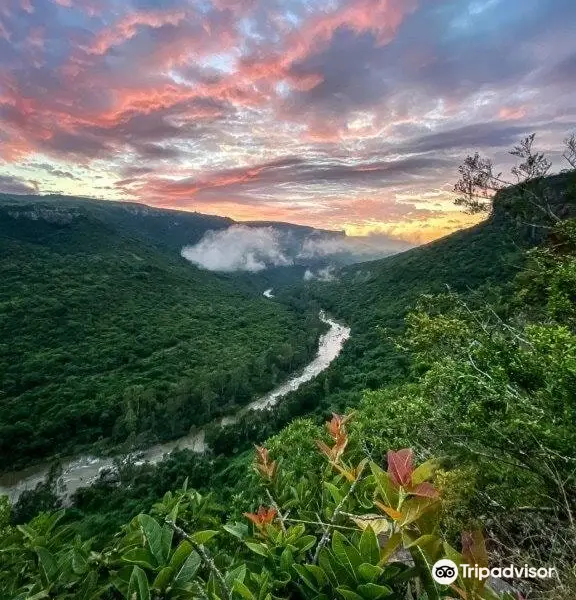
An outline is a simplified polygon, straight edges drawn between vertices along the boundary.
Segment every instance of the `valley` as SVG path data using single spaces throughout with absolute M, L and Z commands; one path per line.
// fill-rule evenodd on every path
M 64 456 L 91 448 L 102 452 L 118 446 L 134 447 L 181 436 L 193 426 L 203 425 L 268 391 L 300 367 L 315 353 L 318 336 L 324 329 L 316 311 L 292 309 L 271 301 L 234 277 L 198 269 L 180 257 L 172 248 L 143 241 L 84 211 L 68 210 L 60 205 L 50 208 L 11 202 L 0 206 L 0 279 L 0 371 L 1 375 L 0 444 L 4 468 L 23 466 L 55 455 Z M 204 232 L 214 225 L 212 217 L 205 217 Z
M 187 261 L 170 245 L 131 232 L 84 212 L 0 204 L 0 244 L 3 281 L 0 304 L 2 389 L 1 449 L 5 458 L 0 490 L 12 498 L 11 523 L 42 529 L 46 513 L 65 519 L 61 534 L 89 544 L 77 552 L 114 578 L 118 572 L 95 556 L 133 566 L 133 547 L 115 560 L 112 541 L 149 513 L 158 527 L 176 510 L 188 528 L 214 528 L 227 538 L 206 544 L 225 565 L 233 536 L 240 555 L 246 546 L 261 554 L 286 525 L 295 506 L 299 520 L 319 536 L 336 516 L 345 532 L 351 529 L 338 507 L 347 504 L 349 516 L 367 509 L 379 489 L 380 466 L 411 450 L 432 474 L 423 485 L 425 500 L 410 496 L 410 505 L 423 512 L 439 494 L 452 512 L 438 513 L 433 538 L 457 546 L 460 531 L 481 525 L 493 543 L 511 538 L 518 549 L 491 548 L 493 558 L 546 563 L 547 546 L 561 530 L 567 542 L 557 550 L 558 561 L 571 561 L 570 497 L 553 499 L 573 489 L 576 358 L 574 354 L 574 193 L 572 173 L 545 179 L 549 211 L 563 216 L 555 225 L 518 219 L 516 203 L 533 190 L 518 186 L 497 194 L 487 218 L 476 226 L 382 259 L 330 265 L 330 256 L 300 262 L 302 242 L 327 232 L 288 236 L 296 246 L 247 246 L 235 271 L 218 272 Z M 210 240 L 210 255 L 220 261 L 222 238 L 279 242 L 268 222 L 253 234 L 234 224 L 196 240 Z M 257 522 L 270 512 L 281 525 L 248 533 L 243 520 Z M 521 536 L 525 527 L 533 527 L 538 544 Z M 329 267 L 330 277 L 303 276 Z M 142 569 L 160 569 L 138 555 Z M 280 587 L 284 572 L 272 563 Z M 368 459 L 373 475 L 362 475 Z M 416 563 L 420 578 L 428 571 Z M 547 516 L 532 525 L 539 511 Z

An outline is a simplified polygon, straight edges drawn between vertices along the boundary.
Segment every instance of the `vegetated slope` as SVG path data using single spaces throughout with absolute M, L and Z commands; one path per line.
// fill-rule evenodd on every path
M 212 215 L 155 208 L 132 202 L 118 202 L 78 197 L 54 195 L 42 196 L 29 195 L 25 196 L 17 195 L 0 194 L 0 206 L 20 210 L 26 207 L 34 207 L 38 209 L 69 211 L 81 213 L 112 227 L 123 234 L 138 238 L 179 251 L 184 245 L 197 243 L 207 231 L 225 229 L 234 224 L 232 219 Z
M 336 272 L 337 281 L 304 283 L 276 289 L 278 300 L 300 311 L 313 306 L 325 309 L 352 327 L 352 334 L 338 359 L 322 374 L 285 398 L 280 407 L 272 411 L 246 416 L 234 425 L 210 431 L 208 439 L 216 453 L 233 454 L 255 442 L 261 442 L 297 416 L 314 413 L 319 420 L 334 411 L 340 412 L 358 405 L 364 390 L 375 390 L 387 385 L 415 380 L 410 357 L 398 347 L 405 317 L 416 305 L 421 295 L 452 291 L 467 293 L 479 289 L 507 285 L 519 271 L 524 261 L 523 250 L 537 243 L 541 236 L 535 236 L 531 228 L 519 226 L 498 208 L 487 220 L 473 227 L 455 233 L 429 244 L 383 259 L 346 267 Z
M 0 194 L 0 206 L 19 208 L 34 206 L 39 209 L 43 209 L 80 212 L 109 226 L 123 234 L 138 238 L 179 252 L 183 246 L 196 244 L 209 231 L 217 231 L 226 229 L 234 225 L 242 225 L 253 228 L 258 227 L 273 227 L 287 238 L 291 237 L 296 242 L 301 242 L 305 237 L 322 235 L 340 237 L 345 234 L 339 232 L 279 222 L 260 222 L 256 221 L 239 223 L 230 218 L 193 212 L 157 208 L 138 203 L 102 200 L 80 197 L 53 195 L 41 196 Z
M 312 402 L 311 396 L 315 396 L 317 406 L 341 410 L 357 401 L 359 390 L 376 389 L 388 383 L 402 381 L 410 377 L 408 360 L 396 345 L 396 334 L 402 330 L 405 315 L 414 308 L 421 295 L 445 292 L 449 289 L 465 293 L 483 287 L 504 285 L 515 277 L 524 262 L 524 250 L 542 241 L 545 229 L 525 225 L 508 214 L 507 198 L 511 195 L 509 190 L 496 198 L 492 214 L 483 222 L 435 241 L 383 259 L 345 267 L 336 273 L 337 282 L 313 282 L 290 288 L 281 293 L 280 297 L 300 307 L 314 301 L 348 323 L 352 328 L 352 336 L 338 361 L 325 374 L 326 383 L 317 382 L 301 390 L 299 394 L 309 396 L 300 401 L 309 406 Z M 546 183 L 560 190 L 566 187 L 565 174 L 545 179 Z M 565 218 L 575 211 L 563 205 L 557 208 Z
M 191 425 L 207 422 L 225 410 L 267 390 L 314 353 L 319 322 L 255 295 L 237 281 L 197 269 L 175 254 L 119 234 L 112 227 L 85 214 L 60 207 L 5 207 L 0 209 L 0 443 L 3 469 L 57 453 L 70 452 L 101 439 L 116 442 L 173 437 L 186 433 Z
M 541 217 L 537 212 L 532 220 L 526 222 L 513 213 L 517 187 L 511 187 L 500 192 L 494 200 L 492 212 L 486 220 L 473 227 L 459 231 L 430 243 L 384 259 L 343 268 L 339 273 L 339 284 L 317 287 L 324 291 L 323 296 L 330 299 L 334 310 L 346 315 L 352 325 L 362 330 L 375 324 L 390 327 L 400 325 L 406 312 L 422 293 L 439 293 L 450 289 L 463 292 L 488 284 L 501 284 L 510 280 L 520 269 L 524 250 L 543 241 L 547 230 L 539 221 Z M 567 219 L 576 213 L 574 202 L 567 196 L 571 183 L 571 173 L 563 173 L 541 179 L 531 184 L 537 190 L 546 190 L 551 195 L 548 199 L 557 215 Z

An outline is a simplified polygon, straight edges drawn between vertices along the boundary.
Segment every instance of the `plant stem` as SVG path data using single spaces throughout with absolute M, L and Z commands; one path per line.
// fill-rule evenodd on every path
M 188 533 L 173 521 L 169 519 L 166 519 L 166 523 L 172 527 L 176 533 L 177 533 L 182 537 L 187 540 L 198 553 L 207 567 L 214 575 L 222 587 L 228 600 L 231 600 L 231 592 L 227 585 L 223 575 L 207 552 L 203 545 L 196 543 Z

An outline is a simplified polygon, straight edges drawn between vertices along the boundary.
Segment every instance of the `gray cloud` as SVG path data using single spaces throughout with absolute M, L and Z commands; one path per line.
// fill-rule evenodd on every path
M 57 168 L 53 165 L 46 163 L 34 163 L 34 168 L 42 170 L 47 172 L 56 177 L 64 178 L 78 181 L 82 179 L 69 171 Z
M 0 175 L 0 192 L 10 194 L 37 194 L 37 187 L 36 182 L 27 182 L 12 176 Z

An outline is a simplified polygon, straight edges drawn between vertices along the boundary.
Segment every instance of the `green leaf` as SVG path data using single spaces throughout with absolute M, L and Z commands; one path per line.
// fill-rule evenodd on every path
M 227 586 L 231 587 L 234 582 L 238 580 L 238 581 L 243 582 L 245 578 L 247 569 L 245 564 L 241 564 L 240 566 L 231 571 L 226 574 L 224 578 Z
M 334 502 L 337 506 L 343 499 L 343 495 L 340 491 L 338 487 L 333 484 L 329 482 L 324 482 L 324 485 L 331 495 Z
M 325 587 L 328 583 L 328 579 L 322 568 L 316 565 L 308 564 L 302 565 L 314 578 L 317 583 L 319 588 Z
M 150 594 L 148 582 L 145 572 L 139 566 L 134 566 L 129 582 L 127 598 L 131 600 L 150 600 Z
M 178 546 L 173 553 L 169 564 L 176 572 L 181 566 L 193 550 L 192 545 L 187 540 L 183 540 Z
M 282 571 L 290 572 L 291 567 L 294 563 L 294 559 L 293 554 L 290 548 L 285 548 L 282 553 L 280 557 L 280 567 Z
M 245 600 L 257 600 L 256 598 L 249 589 L 242 581 L 236 580 L 233 585 L 233 591 L 241 596 Z
M 191 535 L 191 539 L 198 545 L 203 545 L 207 543 L 211 539 L 219 533 L 213 530 L 205 530 L 203 531 L 197 532 Z
M 270 556 L 270 552 L 266 546 L 264 544 L 251 542 L 245 542 L 246 546 L 255 553 L 260 555 L 264 557 L 268 557 Z
M 319 589 L 318 589 L 316 580 L 312 574 L 306 569 L 304 565 L 294 564 L 294 569 L 307 586 L 315 592 L 319 594 Z
M 417 485 L 431 479 L 435 472 L 440 466 L 440 461 L 437 459 L 429 459 L 420 465 L 413 471 L 412 476 L 412 484 Z
M 402 518 L 399 524 L 403 527 L 416 521 L 427 511 L 439 505 L 438 500 L 426 497 L 411 497 L 404 501 L 401 511 L 402 515 Z
M 162 541 L 163 564 L 166 564 L 168 561 L 172 547 L 172 543 L 174 534 L 174 529 L 166 524 L 162 528 L 162 534 L 161 543 Z
M 245 539 L 249 534 L 250 529 L 246 524 L 237 522 L 233 524 L 227 524 L 223 526 L 223 529 L 235 537 L 241 540 Z
M 146 548 L 134 548 L 125 553 L 122 557 L 122 560 L 128 563 L 138 565 L 152 570 L 156 568 L 156 562 L 151 552 Z
M 353 547 L 352 547 L 343 534 L 338 531 L 334 531 L 332 538 L 332 549 L 336 558 L 341 565 L 345 567 L 355 580 L 356 578 L 356 570 L 363 562 L 359 552 Z
M 318 559 L 318 563 L 330 580 L 333 586 L 335 587 L 339 584 L 339 579 L 336 573 L 335 569 L 336 563 L 335 559 L 329 550 L 322 548 L 319 555 Z
M 146 514 L 140 514 L 137 518 L 144 534 L 150 550 L 155 558 L 158 565 L 162 565 L 166 562 L 169 551 L 170 550 L 165 548 L 164 544 L 162 527 L 160 525 L 154 518 Z
M 378 541 L 373 529 L 369 525 L 362 533 L 359 545 L 359 550 L 363 561 L 375 565 L 378 563 L 380 556 L 380 551 Z
M 407 550 L 408 549 L 414 546 L 419 546 L 430 556 L 437 558 L 441 548 L 442 542 L 438 536 L 429 534 L 424 535 L 420 535 L 416 532 L 412 532 L 407 530 L 403 530 L 402 535 L 404 546 Z
M 299 524 L 289 528 L 286 537 L 286 541 L 290 544 L 294 544 L 298 538 L 300 538 L 305 532 L 305 525 Z
M 85 573 L 88 568 L 88 563 L 85 557 L 81 553 L 76 550 L 73 550 L 72 559 L 72 568 L 75 574 L 81 574 Z
M 192 580 L 196 573 L 201 563 L 201 559 L 199 554 L 195 551 L 192 551 L 189 555 L 178 573 L 174 579 L 174 585 L 187 583 Z
M 16 525 L 17 529 L 27 538 L 32 540 L 37 537 L 38 537 L 38 533 L 31 527 L 27 525 Z
M 378 600 L 384 598 L 393 594 L 393 591 L 389 586 L 379 585 L 372 583 L 367 584 L 359 585 L 357 589 L 362 595 L 362 597 L 371 600 Z
M 152 588 L 161 592 L 164 592 L 170 583 L 172 579 L 174 572 L 174 568 L 170 567 L 164 567 L 158 574 L 153 583 Z
M 439 586 L 433 578 L 431 574 L 434 561 L 431 561 L 420 546 L 416 545 L 410 548 L 411 555 L 418 570 L 419 576 L 427 595 L 428 600 L 440 600 L 441 596 L 441 586 Z
M 336 592 L 340 594 L 345 600 L 364 600 L 361 596 L 349 589 L 340 587 L 336 588 Z
M 389 559 L 393 554 L 402 542 L 402 535 L 399 531 L 390 537 L 383 548 L 381 550 L 380 555 L 380 559 L 378 564 L 381 566 L 387 563 Z
M 389 475 L 385 472 L 375 463 L 371 461 L 370 467 L 374 476 L 377 490 L 386 505 L 394 508 L 398 506 L 399 496 L 398 490 L 391 481 Z
M 36 593 L 31 597 L 28 592 L 24 592 L 12 599 L 14 600 L 42 600 L 46 598 L 49 598 L 50 594 L 47 590 L 41 590 L 40 592 Z
M 380 567 L 372 564 L 366 563 L 362 563 L 358 569 L 358 573 L 365 583 L 374 583 L 382 574 L 384 570 Z
M 55 558 L 50 551 L 43 547 L 36 547 L 35 551 L 38 557 L 40 565 L 45 576 L 47 583 L 52 583 L 57 578 L 59 569 Z
M 300 553 L 304 553 L 315 545 L 316 541 L 316 537 L 312 535 L 308 535 L 302 537 L 293 544 L 299 549 Z

